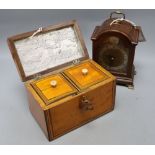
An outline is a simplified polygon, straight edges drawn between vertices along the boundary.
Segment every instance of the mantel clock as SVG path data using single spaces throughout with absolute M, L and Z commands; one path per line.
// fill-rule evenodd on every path
M 140 26 L 137 26 L 132 22 L 126 19 L 125 18 L 125 14 L 122 13 L 118 11 L 111 13 L 110 18 L 105 21 L 101 26 L 96 26 L 91 38 L 93 45 L 93 58 L 96 62 L 109 71 L 117 77 L 117 83 L 123 85 L 125 85 L 131 88 L 133 88 L 133 80 L 135 72 L 135 68 L 133 63 L 134 59 L 136 45 L 141 41 L 141 42 L 146 40 L 145 39 Z M 116 17 L 116 15 L 119 16 L 119 17 Z M 121 15 L 122 17 L 121 19 L 120 17 Z

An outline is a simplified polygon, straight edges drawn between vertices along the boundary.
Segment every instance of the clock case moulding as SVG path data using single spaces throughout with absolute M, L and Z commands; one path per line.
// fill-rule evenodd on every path
M 143 34 L 142 30 L 140 26 L 136 26 L 133 22 L 130 21 L 125 19 L 125 14 L 122 13 L 118 11 L 111 13 L 110 18 L 103 22 L 101 26 L 96 26 L 93 33 L 91 37 L 93 49 L 92 48 L 93 54 L 93 59 L 103 67 L 104 67 L 114 75 L 117 77 L 117 84 L 124 85 L 128 86 L 129 88 L 133 88 L 133 82 L 134 76 L 136 73 L 134 63 L 133 65 L 134 60 L 135 50 L 138 43 L 141 42 L 145 41 L 145 38 Z M 119 72 L 119 71 L 106 68 L 106 67 L 99 63 L 98 59 L 99 55 L 99 47 L 101 46 L 105 47 L 104 46 L 104 44 L 102 45 L 102 39 L 109 36 L 115 36 L 119 37 L 123 40 L 124 44 L 128 44 L 129 50 L 127 66 L 126 65 L 127 69 L 125 73 L 123 72 Z M 113 18 L 114 14 L 123 16 L 123 18 L 118 17 L 114 17 Z

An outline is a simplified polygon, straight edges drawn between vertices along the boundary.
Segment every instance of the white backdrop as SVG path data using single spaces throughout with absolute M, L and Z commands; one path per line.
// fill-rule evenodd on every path
M 0 144 L 155 144 L 155 100 L 154 90 L 155 82 L 154 78 L 155 54 L 154 50 L 155 48 L 155 29 L 154 31 L 155 23 L 155 10 L 122 10 L 126 15 L 127 19 L 131 20 L 138 25 L 142 26 L 143 31 L 147 41 L 144 43 L 139 43 L 136 50 L 135 63 L 137 74 L 134 81 L 135 85 L 135 89 L 130 91 L 127 87 L 117 86 L 116 103 L 114 111 L 102 117 L 55 140 L 49 143 L 41 130 L 33 118 L 29 111 L 27 103 L 28 103 L 24 84 L 21 82 L 11 55 L 6 43 L 6 38 L 13 35 L 39 28 L 40 27 L 59 23 L 67 20 L 76 19 L 81 29 L 91 58 L 92 47 L 90 38 L 95 26 L 101 24 L 105 19 L 109 17 L 111 10 L 0 10 L 0 35 L 1 33 L 0 42 L 1 43 L 0 50 L 0 87 Z

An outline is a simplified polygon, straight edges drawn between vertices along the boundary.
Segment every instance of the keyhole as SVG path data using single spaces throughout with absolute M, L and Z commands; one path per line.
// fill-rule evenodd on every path
M 115 60 L 114 59 L 113 55 L 112 57 L 111 55 L 111 61 Z

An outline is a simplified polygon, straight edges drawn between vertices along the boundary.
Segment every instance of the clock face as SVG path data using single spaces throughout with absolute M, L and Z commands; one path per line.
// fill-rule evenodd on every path
M 121 72 L 126 73 L 127 71 L 128 58 L 129 52 L 129 48 L 124 46 L 126 45 L 122 42 L 124 41 L 118 37 L 114 36 L 111 36 L 104 39 L 103 42 L 102 47 L 101 45 L 99 49 L 98 62 L 99 64 L 108 70 L 113 71 Z

